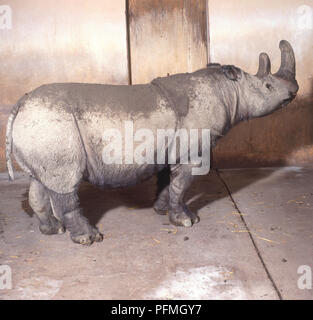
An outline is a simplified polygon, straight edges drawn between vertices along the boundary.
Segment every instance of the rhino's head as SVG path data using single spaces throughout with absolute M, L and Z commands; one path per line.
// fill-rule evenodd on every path
M 259 69 L 256 75 L 252 75 L 242 72 L 238 81 L 239 98 L 242 109 L 241 112 L 245 118 L 249 118 L 260 117 L 269 114 L 278 109 L 286 105 L 294 99 L 299 88 L 295 76 L 295 58 L 293 50 L 290 44 L 286 40 L 282 40 L 279 45 L 281 52 L 281 65 L 277 73 L 273 74 L 271 72 L 271 63 L 269 57 L 266 53 L 261 53 L 259 59 Z

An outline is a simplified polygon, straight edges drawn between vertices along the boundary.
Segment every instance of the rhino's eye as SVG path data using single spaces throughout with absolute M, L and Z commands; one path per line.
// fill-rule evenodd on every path
M 267 83 L 266 86 L 266 87 L 268 90 L 272 90 L 273 88 L 271 84 Z

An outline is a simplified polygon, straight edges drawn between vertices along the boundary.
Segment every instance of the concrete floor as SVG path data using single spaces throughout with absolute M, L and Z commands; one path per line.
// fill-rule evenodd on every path
M 154 178 L 140 185 L 126 189 L 102 191 L 85 184 L 80 191 L 81 202 L 87 216 L 104 234 L 104 241 L 87 247 L 72 243 L 68 234 L 48 236 L 42 235 L 39 231 L 37 221 L 28 205 L 27 197 L 28 179 L 22 175 L 12 183 L 7 182 L 6 174 L 0 174 L 0 263 L 11 266 L 13 279 L 13 289 L 0 290 L 0 299 L 220 299 L 313 299 L 313 289 L 299 289 L 297 283 L 300 276 L 297 272 L 299 266 L 306 265 L 313 269 L 313 168 L 288 167 L 283 168 L 249 169 L 212 171 L 208 176 L 197 178 L 187 196 L 190 208 L 198 212 L 201 219 L 200 223 L 190 228 L 177 228 L 169 224 L 166 216 L 159 216 L 153 212 L 152 205 L 156 189 Z

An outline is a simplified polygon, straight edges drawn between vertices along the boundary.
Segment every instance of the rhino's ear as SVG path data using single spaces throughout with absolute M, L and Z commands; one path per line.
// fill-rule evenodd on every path
M 242 76 L 241 71 L 240 69 L 232 65 L 223 65 L 222 68 L 222 70 L 226 77 L 231 80 L 236 81 L 240 80 Z
M 256 75 L 257 77 L 262 78 L 268 75 L 271 71 L 271 64 L 269 56 L 265 53 L 261 53 L 259 57 L 259 67 L 258 71 Z

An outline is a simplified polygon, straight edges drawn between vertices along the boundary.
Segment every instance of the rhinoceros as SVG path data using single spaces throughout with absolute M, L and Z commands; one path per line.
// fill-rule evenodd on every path
M 269 56 L 265 53 L 259 54 L 259 68 L 256 75 L 251 75 L 232 65 L 209 64 L 204 68 L 194 72 L 178 74 L 157 78 L 147 84 L 129 85 L 113 85 L 78 83 L 59 83 L 43 85 L 24 95 L 13 108 L 8 120 L 6 139 L 7 166 L 10 180 L 14 179 L 11 154 L 13 154 L 20 167 L 30 176 L 29 203 L 39 220 L 39 230 L 45 234 L 55 234 L 69 231 L 73 242 L 88 245 L 96 241 L 103 241 L 103 236 L 95 226 L 91 226 L 82 213 L 77 193 L 80 183 L 84 180 L 100 187 L 125 187 L 139 182 L 165 170 L 170 172 L 169 184 L 161 191 L 154 205 L 155 211 L 160 214 L 168 213 L 170 222 L 175 225 L 189 227 L 200 220 L 198 216 L 189 210 L 184 201 L 184 195 L 193 180 L 192 169 L 200 164 L 188 163 L 169 163 L 168 159 L 163 163 L 106 163 L 103 158 L 103 151 L 108 141 L 102 136 L 105 129 L 114 129 L 121 133 L 124 142 L 125 138 L 124 121 L 132 121 L 134 129 L 147 128 L 154 133 L 160 128 L 166 129 L 209 129 L 211 147 L 234 126 L 241 121 L 267 115 L 284 106 L 294 99 L 299 88 L 295 76 L 295 59 L 292 47 L 286 40 L 282 40 L 279 45 L 281 52 L 281 65 L 277 73 L 272 74 Z M 169 153 L 169 146 L 174 141 L 168 141 L 165 152 Z

